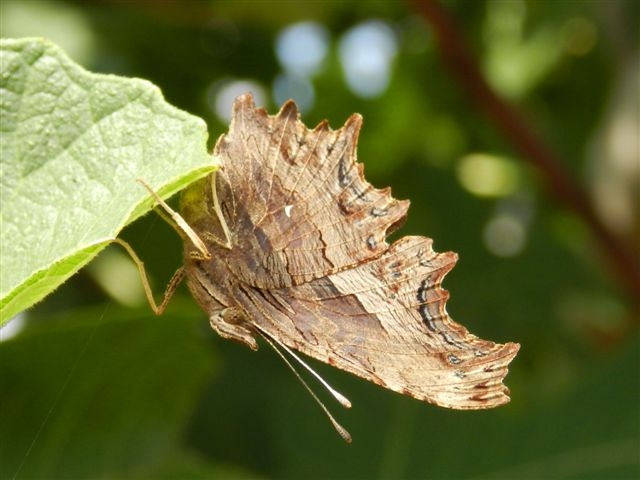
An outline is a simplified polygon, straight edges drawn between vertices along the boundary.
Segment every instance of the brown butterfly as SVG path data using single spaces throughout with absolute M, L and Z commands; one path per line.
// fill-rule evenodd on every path
M 220 137 L 213 152 L 222 166 L 219 171 L 187 188 L 181 196 L 181 217 L 172 214 L 183 230 L 192 230 L 185 244 L 185 264 L 168 287 L 169 295 L 184 275 L 193 295 L 209 316 L 211 325 L 220 335 L 257 349 L 257 334 L 392 390 L 440 406 L 457 409 L 485 409 L 508 403 L 508 389 L 501 383 L 520 346 L 514 343 L 498 344 L 474 336 L 450 318 L 444 306 L 449 294 L 441 286 L 442 279 L 453 267 L 458 257 L 454 252 L 434 253 L 431 238 L 408 235 L 390 245 L 384 239 L 404 222 L 410 202 L 393 199 L 389 189 L 375 189 L 363 177 L 363 165 L 356 162 L 356 143 L 363 118 L 354 113 L 340 130 L 331 130 L 325 120 L 311 131 L 300 121 L 296 105 L 289 100 L 275 117 L 255 107 L 251 95 L 246 94 L 236 99 L 229 133 Z M 165 309 L 167 297 L 157 310 Z

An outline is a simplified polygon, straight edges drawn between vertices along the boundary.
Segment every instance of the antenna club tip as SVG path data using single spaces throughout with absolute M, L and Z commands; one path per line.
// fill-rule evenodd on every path
M 338 401 L 343 407 L 348 409 L 352 407 L 352 404 L 348 398 L 336 391 L 333 391 L 335 397 Z
M 335 422 L 333 422 L 335 428 L 337 432 L 346 443 L 351 444 L 352 442 L 352 438 L 349 432 L 343 427 Z

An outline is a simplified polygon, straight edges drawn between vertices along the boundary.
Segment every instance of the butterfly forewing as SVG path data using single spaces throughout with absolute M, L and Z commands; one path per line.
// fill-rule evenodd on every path
M 254 107 L 250 97 L 244 95 L 236 101 L 230 132 L 219 141 L 214 153 L 221 161 L 225 172 L 216 179 L 218 192 L 231 192 L 220 199 L 223 212 L 230 212 L 226 219 L 238 248 L 229 267 L 244 283 L 267 288 L 299 284 L 340 271 L 382 254 L 388 248 L 384 238 L 404 220 L 409 202 L 393 200 L 388 190 L 375 189 L 363 179 L 362 165 L 355 163 L 355 151 L 361 118 L 354 114 L 341 129 L 334 131 L 324 122 L 313 130 L 308 130 L 298 118 L 298 112 L 293 102 L 287 102 L 276 116 L 268 116 L 265 111 Z M 246 271 L 247 263 L 253 263 L 251 271 Z M 233 202 L 233 207 L 225 206 L 225 202 Z

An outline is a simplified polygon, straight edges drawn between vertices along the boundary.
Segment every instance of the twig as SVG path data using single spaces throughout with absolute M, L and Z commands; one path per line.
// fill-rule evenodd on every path
M 640 298 L 640 266 L 630 247 L 604 225 L 596 213 L 587 195 L 572 179 L 557 156 L 532 129 L 518 110 L 496 94 L 485 80 L 465 45 L 463 39 L 463 35 L 453 19 L 437 0 L 414 0 L 414 5 L 432 27 L 442 58 L 472 98 L 498 126 L 526 161 L 530 162 L 541 174 L 547 188 L 555 198 L 580 216 L 591 230 L 620 285 L 631 297 L 636 304 Z

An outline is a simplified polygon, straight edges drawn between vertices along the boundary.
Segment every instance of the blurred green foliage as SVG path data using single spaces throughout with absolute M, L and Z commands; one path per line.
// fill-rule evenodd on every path
M 148 79 L 160 87 L 169 102 L 207 120 L 213 140 L 228 128 L 214 113 L 211 100 L 226 80 L 249 79 L 263 86 L 270 111 L 278 109 L 270 90 L 281 69 L 273 46 L 280 31 L 295 22 L 313 20 L 327 28 L 331 44 L 322 68 L 312 79 L 316 99 L 302 117 L 309 126 L 327 117 L 335 128 L 356 110 L 365 117 L 357 154 L 374 186 L 392 186 L 395 197 L 412 199 L 409 220 L 400 233 L 434 237 L 436 251 L 456 250 L 462 259 L 444 283 L 451 293 L 447 311 L 476 334 L 498 341 L 516 340 L 523 345 L 507 379 L 513 399 L 507 406 L 487 412 L 451 412 L 396 395 L 320 364 L 317 369 L 354 402 L 351 411 L 332 410 L 353 435 L 354 444 L 345 446 L 289 371 L 265 345 L 257 354 L 221 339 L 208 329 L 208 322 L 184 289 L 165 315 L 156 319 L 140 297 L 140 308 L 121 307 L 98 286 L 104 282 L 91 270 L 84 270 L 50 297 L 9 326 L 24 325 L 13 339 L 5 329 L 0 347 L 0 475 L 4 478 L 245 478 L 637 478 L 640 474 L 640 363 L 637 300 L 623 295 L 583 221 L 550 198 L 535 171 L 512 150 L 509 142 L 474 106 L 441 62 L 430 28 L 409 3 L 390 1 L 260 2 L 256 1 L 68 2 L 6 0 L 0 5 L 1 36 L 47 36 L 90 70 Z M 510 0 L 445 2 L 461 26 L 466 41 L 493 87 L 521 109 L 561 157 L 576 183 L 587 189 L 608 225 L 637 248 L 640 238 L 638 211 L 638 2 L 620 0 L 539 2 Z M 394 30 L 398 42 L 388 87 L 374 98 L 358 97 L 345 82 L 338 53 L 341 36 L 370 18 L 384 21 Z M 143 258 L 158 291 L 180 263 L 181 245 L 178 236 L 153 214 L 133 224 L 124 234 Z M 482 154 L 517 171 L 514 188 L 481 195 L 462 180 L 483 172 L 463 172 L 470 154 Z

